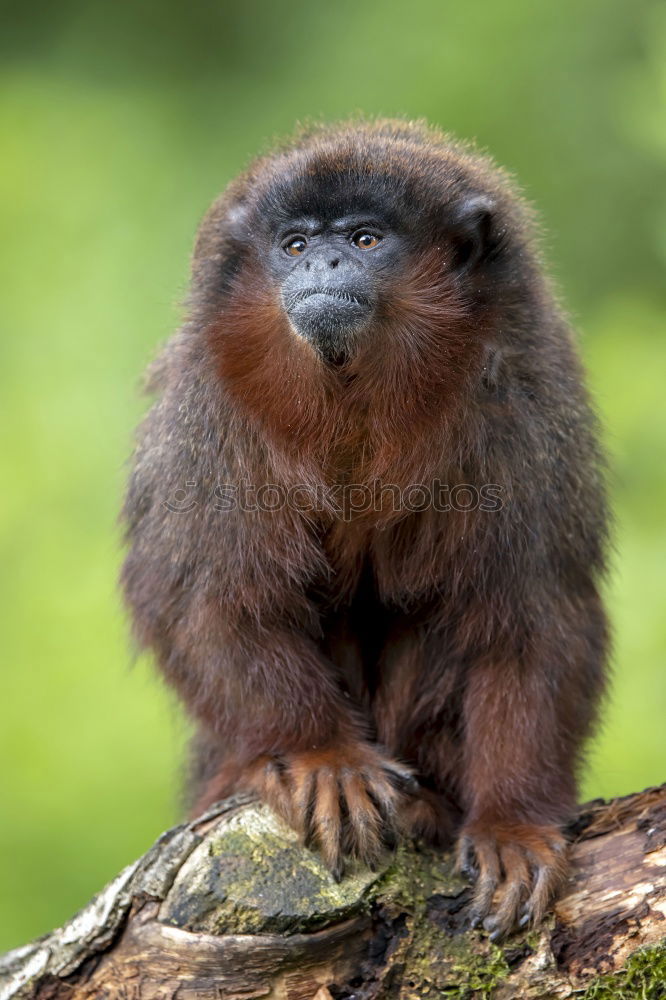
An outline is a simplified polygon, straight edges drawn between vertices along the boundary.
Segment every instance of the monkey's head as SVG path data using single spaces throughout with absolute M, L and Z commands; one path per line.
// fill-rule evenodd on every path
M 326 364 L 348 360 L 403 310 L 410 282 L 428 286 L 419 293 L 424 305 L 438 295 L 448 300 L 453 313 L 483 307 L 488 287 L 497 284 L 524 248 L 523 220 L 500 172 L 489 163 L 423 125 L 400 122 L 379 122 L 312 131 L 276 154 L 258 160 L 213 206 L 202 226 L 195 252 L 195 285 L 203 286 L 205 304 L 222 310 L 230 296 L 241 311 L 272 302 L 289 334 L 307 344 Z M 373 342 L 373 350 L 392 351 L 396 346 L 390 342 Z

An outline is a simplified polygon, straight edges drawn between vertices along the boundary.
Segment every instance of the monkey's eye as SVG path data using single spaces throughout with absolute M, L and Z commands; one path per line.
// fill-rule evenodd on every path
M 353 235 L 352 240 L 353 245 L 362 250 L 369 250 L 374 248 L 379 244 L 381 237 L 366 231 L 359 231 Z
M 283 248 L 288 255 L 293 256 L 297 256 L 303 253 L 307 245 L 307 240 L 302 236 L 293 237 L 283 244 Z

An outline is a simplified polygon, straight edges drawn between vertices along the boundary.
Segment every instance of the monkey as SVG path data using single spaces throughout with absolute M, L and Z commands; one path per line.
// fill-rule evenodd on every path
M 574 334 L 545 271 L 536 216 L 507 174 L 476 149 L 421 122 L 384 119 L 309 127 L 251 164 L 211 206 L 200 227 L 193 252 L 191 290 L 184 324 L 149 370 L 147 385 L 156 398 L 139 431 L 123 513 L 128 546 L 121 580 L 139 646 L 149 649 L 196 724 L 191 784 L 193 815 L 238 790 L 255 792 L 319 852 L 336 880 L 350 863 L 372 865 L 405 834 L 436 844 L 457 843 L 458 865 L 474 882 L 469 921 L 497 938 L 542 919 L 567 877 L 565 825 L 574 807 L 582 756 L 605 689 L 609 631 L 600 593 L 609 547 L 605 460 Z

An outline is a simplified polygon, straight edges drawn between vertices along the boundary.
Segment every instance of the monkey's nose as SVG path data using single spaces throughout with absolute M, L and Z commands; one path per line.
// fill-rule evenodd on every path
M 334 269 L 338 266 L 340 262 L 340 258 L 333 258 L 329 263 L 331 268 Z

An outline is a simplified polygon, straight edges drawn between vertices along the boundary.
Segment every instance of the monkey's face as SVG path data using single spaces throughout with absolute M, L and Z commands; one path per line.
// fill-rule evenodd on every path
M 271 252 L 271 268 L 279 284 L 281 303 L 294 333 L 308 341 L 326 361 L 333 362 L 345 357 L 362 331 L 371 324 L 392 276 L 398 273 L 406 251 L 406 238 L 391 229 L 386 220 L 363 211 L 330 219 L 311 216 L 292 219 L 277 232 Z
M 320 141 L 315 138 L 287 152 L 259 162 L 212 210 L 202 228 L 195 254 L 195 281 L 200 287 L 199 301 L 216 310 L 221 350 L 237 359 L 239 368 L 269 355 L 303 359 L 303 345 L 328 366 L 354 364 L 358 370 L 380 358 L 392 363 L 433 365 L 438 351 L 441 365 L 456 371 L 451 341 L 460 341 L 460 351 L 471 350 L 470 329 L 478 327 L 478 316 L 493 288 L 501 284 L 506 226 L 498 209 L 502 194 L 489 190 L 473 161 L 406 133 L 395 140 L 381 131 L 358 129 Z

